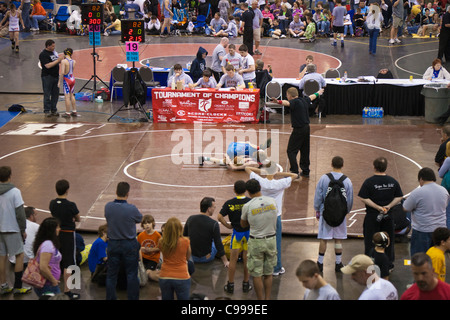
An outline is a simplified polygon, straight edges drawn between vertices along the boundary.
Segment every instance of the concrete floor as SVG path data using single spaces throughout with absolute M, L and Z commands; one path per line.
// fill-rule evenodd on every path
M 314 237 L 298 236 L 283 236 L 282 245 L 282 261 L 287 273 L 274 277 L 271 299 L 276 300 L 302 300 L 305 289 L 295 276 L 295 272 L 300 262 L 306 259 L 317 260 L 318 242 Z M 207 264 L 196 264 L 196 269 L 192 277 L 191 294 L 203 294 L 210 300 L 222 299 L 226 298 L 234 300 L 257 300 L 254 290 L 244 294 L 239 288 L 243 278 L 243 267 L 241 262 L 237 264 L 235 280 L 235 291 L 232 295 L 224 292 L 223 288 L 227 281 L 227 270 L 219 259 Z M 342 300 L 356 300 L 364 288 L 353 281 L 350 276 L 335 272 L 334 267 L 335 258 L 333 250 L 329 249 L 325 255 L 324 272 L 324 279 L 334 287 L 340 295 Z M 397 289 L 399 296 L 406 290 L 406 285 L 414 282 L 409 267 L 404 265 L 404 259 L 409 256 L 409 242 L 395 244 L 396 256 L 395 268 L 391 275 L 390 279 Z M 90 272 L 86 263 L 81 266 L 82 281 L 80 290 L 72 290 L 81 294 L 81 300 L 104 300 L 106 296 L 105 288 L 90 282 Z M 363 239 L 358 238 L 350 238 L 343 242 L 343 261 L 346 265 L 354 255 L 361 253 L 364 249 Z M 161 296 L 158 283 L 149 281 L 146 286 L 140 289 L 140 300 L 160 300 Z M 25 295 L 15 296 L 11 294 L 0 296 L 0 300 L 36 300 L 38 296 L 33 292 Z M 82 234 L 86 244 L 92 243 L 96 239 L 96 235 L 91 233 Z M 117 290 L 118 299 L 123 300 L 127 299 L 126 291 Z M 9 282 L 13 281 L 12 267 L 9 273 Z M 332 248 L 331 242 L 328 248 Z

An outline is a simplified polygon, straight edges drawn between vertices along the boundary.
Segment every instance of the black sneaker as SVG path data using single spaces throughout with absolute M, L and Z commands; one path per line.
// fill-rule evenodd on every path
M 59 117 L 59 113 L 55 111 L 52 111 L 51 114 L 51 116 Z
M 234 283 L 227 282 L 227 283 L 224 287 L 224 291 L 230 294 L 233 294 L 234 292 Z
M 309 173 L 300 172 L 302 173 L 299 174 L 301 177 L 308 178 L 310 177 Z
M 323 263 L 321 263 L 317 262 L 317 266 L 318 266 L 320 272 L 322 273 L 323 271 Z
M 340 263 L 336 263 L 335 268 L 335 272 L 339 273 L 343 272 L 341 270 L 341 268 L 345 267 L 344 266 L 342 262 Z
M 76 293 L 74 293 L 70 291 L 66 292 L 63 293 L 68 296 L 70 300 L 76 300 L 80 299 L 80 295 Z
M 249 282 L 243 282 L 243 292 L 246 293 L 247 293 L 253 289 Z

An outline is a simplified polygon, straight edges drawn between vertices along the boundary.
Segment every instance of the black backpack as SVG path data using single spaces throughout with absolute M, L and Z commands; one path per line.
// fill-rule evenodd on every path
M 343 174 L 337 181 L 330 172 L 326 175 L 330 178 L 330 183 L 329 183 L 325 198 L 324 204 L 323 217 L 328 225 L 332 227 L 337 227 L 343 222 L 345 217 L 348 212 L 347 201 L 347 197 L 345 187 L 343 182 L 347 177 Z

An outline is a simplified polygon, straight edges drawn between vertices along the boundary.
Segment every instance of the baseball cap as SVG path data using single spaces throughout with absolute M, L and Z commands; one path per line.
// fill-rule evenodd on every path
M 342 268 L 341 267 L 341 272 L 345 274 L 352 274 L 357 271 L 366 271 L 368 267 L 374 264 L 373 260 L 369 257 L 368 256 L 363 254 L 360 254 L 353 257 L 349 264 Z

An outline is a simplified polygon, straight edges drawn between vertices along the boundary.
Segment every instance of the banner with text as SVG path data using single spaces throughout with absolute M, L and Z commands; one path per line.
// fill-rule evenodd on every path
M 189 90 L 156 89 L 156 88 L 152 90 L 152 96 L 153 118 L 155 123 L 192 123 L 196 122 L 231 123 L 239 123 L 243 122 L 258 123 L 257 115 L 259 106 L 259 89 L 254 89 L 253 91 L 245 90 L 234 91 L 209 89 Z

